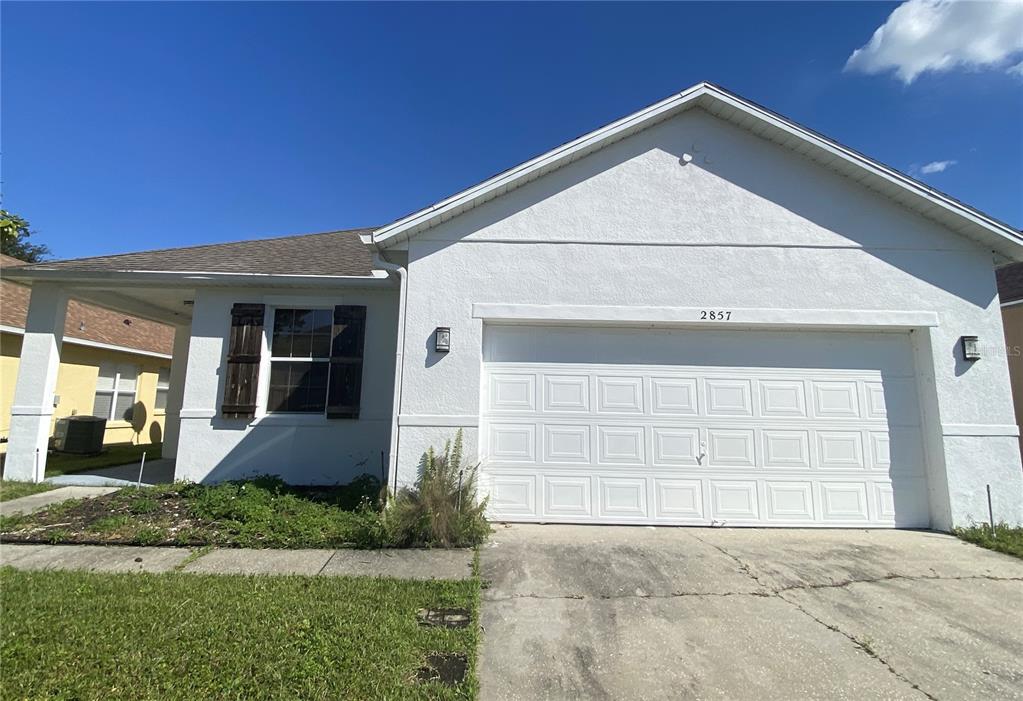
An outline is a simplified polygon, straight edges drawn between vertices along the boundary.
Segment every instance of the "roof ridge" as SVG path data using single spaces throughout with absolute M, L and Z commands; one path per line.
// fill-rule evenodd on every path
M 361 227 L 359 228 L 345 229 L 286 235 L 203 244 L 197 244 L 188 246 L 151 249 L 121 253 L 52 260 L 29 264 L 25 263 L 25 267 L 44 267 L 50 264 L 128 257 L 142 254 L 161 253 L 219 247 L 250 243 L 256 243 L 304 238 L 337 234 L 355 234 L 375 231 L 376 227 Z

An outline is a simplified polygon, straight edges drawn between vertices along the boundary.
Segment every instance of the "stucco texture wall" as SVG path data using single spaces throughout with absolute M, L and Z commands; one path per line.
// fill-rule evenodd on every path
M 563 304 L 679 307 L 927 311 L 936 312 L 940 325 L 930 331 L 920 373 L 933 387 L 932 423 L 937 429 L 928 447 L 929 480 L 955 480 L 935 508 L 934 525 L 944 528 L 982 513 L 985 483 L 996 485 L 1007 520 L 1023 520 L 1023 484 L 1016 441 L 1004 428 L 1015 424 L 1006 362 L 993 356 L 1003 337 L 991 252 L 813 162 L 696 109 L 623 140 L 420 234 L 409 242 L 409 277 L 405 375 L 401 415 L 479 415 L 483 323 L 471 314 L 472 303 Z M 412 481 L 420 452 L 452 429 L 411 426 L 401 428 L 399 480 Z M 958 356 L 958 339 L 965 334 L 980 336 L 986 360 L 968 364 Z M 442 356 L 431 351 L 430 337 L 436 326 L 451 326 L 452 352 Z M 989 435 L 953 435 L 949 426 L 1000 427 Z M 475 422 L 464 420 L 468 438 L 475 441 Z M 685 152 L 695 157 L 687 166 L 680 159 Z
M 59 397 L 51 427 L 51 436 L 56 419 L 73 415 L 87 415 L 92 414 L 99 367 L 102 362 L 136 365 L 139 369 L 134 422 L 108 421 L 104 443 L 150 443 L 163 441 L 164 413 L 155 409 L 157 381 L 160 368 L 170 368 L 170 360 L 149 356 L 64 343 L 61 350 L 61 362 L 58 374 L 56 393 Z M 0 434 L 7 438 L 21 349 L 21 336 L 4 332 L 0 336 Z
M 293 484 L 343 484 L 365 472 L 382 478 L 389 444 L 397 327 L 397 290 L 340 289 L 328 292 L 318 291 L 255 289 L 209 289 L 198 292 L 194 303 L 177 453 L 176 478 L 210 482 L 268 474 L 279 475 Z M 339 304 L 366 305 L 367 311 L 360 415 L 358 419 L 327 419 L 324 415 L 272 414 L 265 412 L 269 361 L 265 356 L 261 366 L 257 416 L 253 419 L 225 419 L 220 416 L 232 305 L 236 303 L 265 303 L 269 317 L 275 307 L 308 308 L 331 308 Z M 263 331 L 270 333 L 269 323 Z

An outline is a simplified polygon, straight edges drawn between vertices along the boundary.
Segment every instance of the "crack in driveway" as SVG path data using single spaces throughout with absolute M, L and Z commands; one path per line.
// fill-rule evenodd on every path
M 796 590 L 808 590 L 832 588 L 840 588 L 859 583 L 874 583 L 902 579 L 914 581 L 925 580 L 948 580 L 989 579 L 1011 581 L 1023 581 L 1023 578 L 1004 578 L 981 575 L 977 576 L 943 577 L 935 575 L 907 576 L 890 574 L 876 579 L 853 580 L 819 585 L 795 585 L 778 589 L 767 588 L 771 593 L 766 595 L 783 601 L 828 630 L 844 636 L 866 654 L 880 663 L 894 676 L 932 701 L 937 701 L 936 697 L 929 693 L 896 669 L 891 663 L 876 652 L 868 643 L 845 631 L 835 624 L 831 624 L 812 614 L 799 604 L 785 597 L 784 593 Z M 760 586 L 765 586 L 749 564 L 719 545 L 708 542 L 691 533 L 689 535 L 699 541 L 716 549 L 736 562 L 740 570 Z

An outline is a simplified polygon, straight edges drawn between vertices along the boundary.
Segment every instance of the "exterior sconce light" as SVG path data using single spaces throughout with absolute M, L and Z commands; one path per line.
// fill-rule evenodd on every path
M 977 336 L 962 336 L 960 340 L 962 353 L 964 360 L 971 361 L 975 361 L 980 359 L 981 355 Z
M 437 327 L 435 330 L 435 350 L 439 353 L 446 353 L 450 351 L 450 341 L 451 333 L 449 327 Z

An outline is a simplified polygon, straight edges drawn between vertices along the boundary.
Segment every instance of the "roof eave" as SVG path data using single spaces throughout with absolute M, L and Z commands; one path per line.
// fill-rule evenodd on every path
M 162 271 L 140 270 L 100 271 L 68 268 L 62 269 L 33 267 L 28 269 L 5 270 L 4 278 L 12 278 L 21 282 L 56 282 L 102 284 L 133 286 L 147 285 L 196 286 L 295 286 L 318 287 L 345 286 L 375 286 L 392 284 L 386 271 L 376 270 L 365 276 L 348 276 L 292 274 L 234 273 L 202 271 Z

